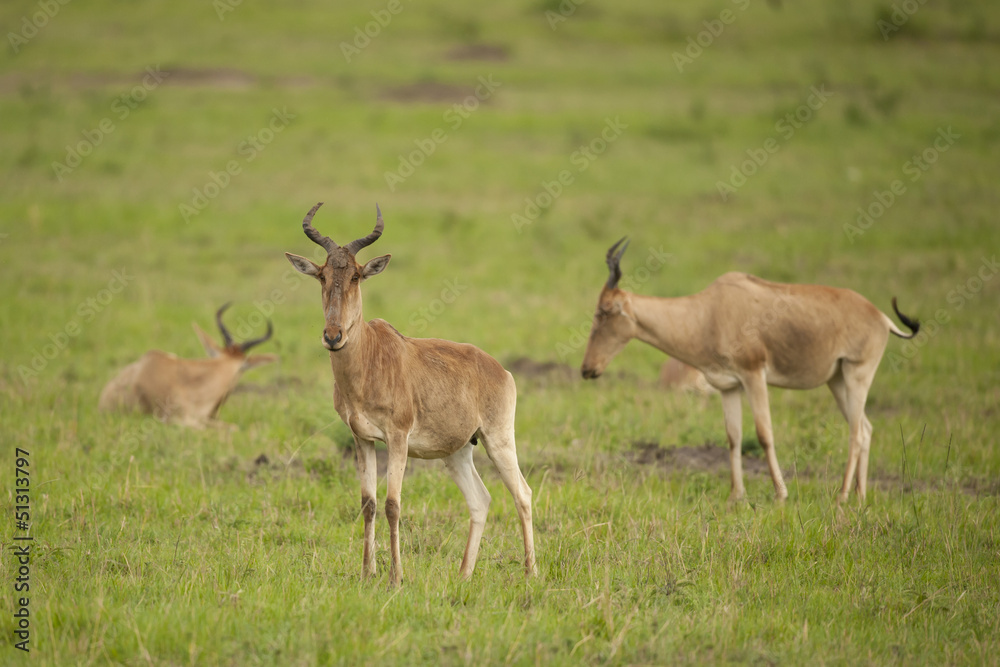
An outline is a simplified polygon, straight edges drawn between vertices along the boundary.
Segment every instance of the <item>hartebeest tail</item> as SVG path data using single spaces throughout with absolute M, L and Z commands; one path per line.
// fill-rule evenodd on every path
M 627 244 L 623 238 L 606 253 L 610 277 L 602 290 L 581 370 L 584 378 L 596 378 L 630 339 L 637 338 L 700 370 L 709 384 L 721 392 L 726 430 L 730 448 L 732 498 L 744 497 L 741 457 L 742 432 L 741 393 L 746 391 L 753 414 L 757 434 L 766 456 L 777 499 L 788 497 L 775 452 L 767 389 L 768 385 L 794 389 L 809 389 L 827 383 L 849 425 L 849 458 L 838 500 L 846 501 L 856 473 L 858 498 L 864 500 L 872 427 L 864 412 L 868 393 L 890 333 L 910 339 L 918 332 L 920 323 L 900 313 L 893 298 L 893 310 L 911 333 L 906 334 L 865 298 L 850 290 L 823 286 L 774 283 L 743 273 L 725 273 L 700 293 L 678 298 L 643 297 L 617 288 L 621 273 L 619 264 Z
M 920 327 L 920 321 L 912 319 L 900 312 L 897 306 L 897 300 L 894 295 L 891 301 L 894 312 L 904 325 L 911 330 L 911 334 L 906 334 L 894 327 L 890 327 L 890 332 L 899 337 L 906 339 L 911 339 L 918 334 Z
M 363 576 L 374 575 L 374 520 L 376 504 L 376 472 L 375 441 L 385 442 L 388 452 L 386 516 L 390 527 L 391 583 L 398 586 L 402 580 L 399 540 L 402 483 L 407 457 L 443 460 L 446 470 L 464 494 L 471 515 L 470 528 L 460 572 L 464 578 L 473 573 L 491 498 L 473 463 L 473 442 L 481 442 L 513 497 L 521 523 L 527 574 L 535 572 L 531 501 L 532 493 L 518 466 L 514 434 L 516 390 L 512 376 L 496 360 L 474 346 L 435 339 L 416 339 L 403 336 L 384 320 L 363 320 L 360 283 L 384 270 L 391 256 L 377 257 L 362 265 L 355 260 L 355 253 L 379 239 L 385 226 L 378 209 L 375 231 L 342 247 L 313 228 L 311 220 L 321 204 L 315 205 L 302 220 L 305 234 L 329 253 L 322 266 L 303 257 L 285 253 L 295 269 L 320 281 L 325 323 L 320 340 L 328 352 L 335 382 L 334 401 L 336 410 L 352 432 L 361 487 L 361 505 L 364 518 Z
M 175 355 L 155 350 L 146 353 L 137 361 L 127 366 L 104 387 L 99 399 L 99 409 L 104 410 L 135 410 L 153 414 L 159 418 L 198 428 L 204 427 L 215 419 L 220 408 L 244 371 L 257 366 L 275 361 L 276 355 L 248 355 L 249 350 L 269 340 L 273 332 L 270 321 L 264 336 L 236 344 L 222 321 L 222 314 L 229 306 L 228 302 L 216 311 L 216 321 L 224 342 L 221 348 L 195 323 L 193 327 L 209 358 L 196 360 L 179 358 Z

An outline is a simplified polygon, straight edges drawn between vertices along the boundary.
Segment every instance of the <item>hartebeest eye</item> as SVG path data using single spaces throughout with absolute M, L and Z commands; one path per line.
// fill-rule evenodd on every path
M 356 272 L 352 277 L 351 282 L 355 283 L 359 282 L 360 278 L 360 274 Z

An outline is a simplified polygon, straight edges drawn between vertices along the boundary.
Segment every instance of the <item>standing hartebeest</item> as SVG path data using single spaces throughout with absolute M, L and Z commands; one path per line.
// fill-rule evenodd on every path
M 273 332 L 270 321 L 265 336 L 236 344 L 222 322 L 222 314 L 230 304 L 225 304 L 216 312 L 216 321 L 225 343 L 221 348 L 195 323 L 193 327 L 209 358 L 205 359 L 185 359 L 157 350 L 147 352 L 137 361 L 127 366 L 104 387 L 99 399 L 99 409 L 104 410 L 137 410 L 153 414 L 161 419 L 175 421 L 184 425 L 202 428 L 214 420 L 221 406 L 245 370 L 277 360 L 275 355 L 247 355 L 249 349 L 270 339 Z
M 726 431 L 730 446 L 731 498 L 739 501 L 744 495 L 741 456 L 741 390 L 747 393 L 760 443 L 765 451 L 777 499 L 784 500 L 788 494 L 774 450 L 767 385 L 793 389 L 812 389 L 826 382 L 850 427 L 848 463 L 838 501 L 846 501 L 856 472 L 858 500 L 864 501 L 872 426 L 865 414 L 867 395 L 887 343 L 889 333 L 908 339 L 916 335 L 920 323 L 901 314 L 892 299 L 893 311 L 912 332 L 908 336 L 870 302 L 852 290 L 822 286 L 773 283 L 744 273 L 725 273 L 698 294 L 675 298 L 656 298 L 629 293 L 616 287 L 621 276 L 620 260 L 628 244 L 624 238 L 610 248 L 605 258 L 611 275 L 601 292 L 582 368 L 583 378 L 596 378 L 631 338 L 639 339 L 702 371 L 708 383 L 721 392 Z
M 475 565 L 491 497 L 473 465 L 473 447 L 480 439 L 515 501 L 522 528 L 527 574 L 535 571 L 530 489 L 518 466 L 514 435 L 516 389 L 512 376 L 496 360 L 472 345 L 436 339 L 416 339 L 403 336 L 384 320 L 363 321 L 360 283 L 384 270 L 391 255 L 377 257 L 360 266 L 355 260 L 356 253 L 379 239 L 384 226 L 379 209 L 375 231 L 342 247 L 318 232 L 310 223 L 321 202 L 309 211 L 302 223 L 305 234 L 329 253 L 322 267 L 301 256 L 285 253 L 295 269 L 320 281 L 325 322 L 321 343 L 328 349 L 335 382 L 334 407 L 353 433 L 364 521 L 363 576 L 375 574 L 373 521 L 376 509 L 376 440 L 385 442 L 388 452 L 386 516 L 390 527 L 391 585 L 400 585 L 402 577 L 399 543 L 400 495 L 407 458 L 440 459 L 466 499 L 471 514 L 470 529 L 460 572 L 465 579 L 471 576 Z

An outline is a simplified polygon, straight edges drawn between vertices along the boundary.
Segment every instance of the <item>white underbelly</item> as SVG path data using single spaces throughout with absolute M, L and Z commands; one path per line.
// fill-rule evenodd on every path
M 407 457 L 426 459 L 437 459 L 447 457 L 467 444 L 471 436 L 437 433 L 433 429 L 423 428 L 417 428 L 406 435 Z M 358 438 L 368 441 L 380 441 L 388 445 L 386 430 L 360 413 L 352 413 L 347 424 Z

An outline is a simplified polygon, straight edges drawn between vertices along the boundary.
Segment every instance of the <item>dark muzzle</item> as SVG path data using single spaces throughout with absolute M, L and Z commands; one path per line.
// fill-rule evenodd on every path
M 328 350 L 333 351 L 338 349 L 336 346 L 340 343 L 343 337 L 342 332 L 338 332 L 335 338 L 331 339 L 329 335 L 324 331 L 323 336 L 323 341 L 324 345 Z

